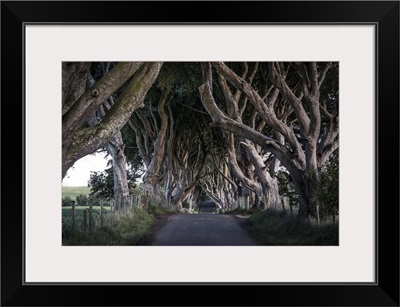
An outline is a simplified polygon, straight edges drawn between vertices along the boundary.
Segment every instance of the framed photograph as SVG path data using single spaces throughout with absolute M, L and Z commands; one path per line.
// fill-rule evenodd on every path
M 1 268 L 1 306 L 170 306 L 231 306 L 399 306 L 399 73 L 399 1 L 259 1 L 255 2 L 193 1 L 184 2 L 162 1 L 90 1 L 86 2 L 38 1 L 26 2 L 2 1 L 1 6 L 2 45 L 1 112 L 2 125 Z M 260 63 L 247 66 L 265 65 L 283 98 L 290 100 L 290 89 L 300 77 L 306 82 L 307 68 L 311 78 L 292 100 L 294 113 L 300 120 L 302 111 L 314 114 L 313 110 L 296 108 L 296 99 L 301 96 L 312 104 L 328 69 L 334 67 L 336 74 L 332 79 L 338 91 L 324 93 L 336 106 L 340 129 L 339 192 L 340 214 L 332 213 L 338 239 L 334 244 L 263 244 L 256 246 L 185 246 L 177 244 L 170 246 L 122 246 L 65 244 L 61 202 L 61 182 L 66 170 L 64 155 L 63 104 L 64 66 L 74 63 L 143 63 L 137 75 L 146 76 L 163 63 L 202 63 L 198 72 L 205 84 L 199 87 L 203 113 L 211 115 L 209 125 L 220 125 L 227 113 L 229 119 L 235 118 L 233 132 L 244 126 L 229 110 L 218 111 L 217 104 L 208 104 L 206 89 L 218 86 L 224 90 L 224 78 L 232 83 L 226 89 L 240 87 L 243 82 L 224 63 Z M 332 110 L 321 103 L 316 112 L 324 112 L 333 122 Z M 212 82 L 211 68 L 223 77 Z M 101 93 L 96 88 L 89 94 L 94 101 Z M 299 120 L 300 132 L 296 137 L 307 141 Z M 294 149 L 292 143 L 275 154 Z M 260 93 L 255 90 L 246 94 L 248 99 Z M 316 206 L 319 227 L 320 207 Z M 289 68 L 296 73 L 287 77 Z M 295 159 L 285 165 L 297 165 Z M 305 152 L 313 149 L 305 144 Z M 248 86 L 239 89 L 245 94 Z M 301 176 L 312 176 L 304 171 Z

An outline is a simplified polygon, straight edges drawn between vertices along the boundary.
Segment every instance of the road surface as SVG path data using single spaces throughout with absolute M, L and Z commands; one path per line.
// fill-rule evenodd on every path
M 214 202 L 210 200 L 208 201 L 203 201 L 199 207 L 199 214 L 213 214 L 215 213 L 217 208 Z
M 212 203 L 208 202 L 201 207 L 198 214 L 182 214 L 170 215 L 165 223 L 154 233 L 146 244 L 147 245 L 180 246 L 184 245 L 199 246 L 210 246 L 214 245 L 225 246 L 248 245 L 258 245 L 253 241 L 239 224 L 240 218 L 233 215 L 217 214 L 213 214 L 215 207 Z

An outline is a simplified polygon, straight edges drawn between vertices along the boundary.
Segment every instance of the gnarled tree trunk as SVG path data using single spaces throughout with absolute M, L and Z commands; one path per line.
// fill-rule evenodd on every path
M 102 78 L 96 82 L 94 86 L 81 95 L 79 99 L 66 111 L 62 118 L 62 177 L 64 177 L 67 171 L 77 160 L 86 155 L 94 152 L 105 145 L 125 124 L 129 119 L 134 110 L 143 106 L 144 97 L 158 75 L 162 65 L 161 62 L 146 63 L 138 62 L 132 62 L 128 63 L 119 63 Z M 133 78 L 100 123 L 92 127 L 81 127 L 85 120 L 105 101 L 127 81 L 133 74 Z
M 121 133 L 119 131 L 107 145 L 107 149 L 108 153 L 112 156 L 113 169 L 114 179 L 114 204 L 116 211 L 123 207 L 122 206 L 127 204 L 129 193 L 129 189 L 128 185 L 126 165 L 127 165 L 126 158 L 124 151 L 125 146 L 123 142 Z
M 279 140 L 267 136 L 244 124 L 237 119 L 226 116 L 219 108 L 213 99 L 211 64 L 203 64 L 203 75 L 204 83 L 199 88 L 203 105 L 212 118 L 214 124 L 243 137 L 259 145 L 272 153 L 290 173 L 299 196 L 299 215 L 304 216 L 310 214 L 314 215 L 315 211 L 314 191 L 318 182 L 319 172 L 322 164 L 338 147 L 338 126 L 337 113 L 330 113 L 319 100 L 321 86 L 328 70 L 332 67 L 332 62 L 317 66 L 317 63 L 296 63 L 286 67 L 281 63 L 269 63 L 269 78 L 271 82 L 271 88 L 264 97 L 245 80 L 237 75 L 222 62 L 211 63 L 219 74 L 229 81 L 231 85 L 244 94 L 266 124 L 284 137 L 285 145 Z M 278 117 L 275 111 L 275 106 L 278 96 L 286 100 L 295 116 L 295 121 L 299 128 L 299 136 L 295 132 L 291 123 L 286 122 L 286 116 Z M 289 68 L 296 69 L 300 90 L 291 88 L 285 80 Z M 331 118 L 329 129 L 321 130 L 321 110 Z

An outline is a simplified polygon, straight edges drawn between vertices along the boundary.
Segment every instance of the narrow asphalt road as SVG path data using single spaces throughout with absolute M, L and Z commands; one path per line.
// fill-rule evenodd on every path
M 215 207 L 211 202 L 205 202 L 200 209 L 199 214 L 181 214 L 171 215 L 161 228 L 153 234 L 151 239 L 145 245 L 179 246 L 185 245 L 198 246 L 212 246 L 216 245 L 223 246 L 254 245 L 258 244 L 250 238 L 245 231 L 239 224 L 239 218 L 233 215 L 213 214 Z

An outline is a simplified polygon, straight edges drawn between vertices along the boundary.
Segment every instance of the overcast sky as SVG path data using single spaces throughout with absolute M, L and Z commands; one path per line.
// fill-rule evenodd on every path
M 96 153 L 95 155 L 91 154 L 84 157 L 77 161 L 72 168 L 69 169 L 65 177 L 62 182 L 62 186 L 87 186 L 90 176 L 90 171 L 104 171 L 107 166 L 108 159 L 104 158 L 106 154 L 104 153 Z

